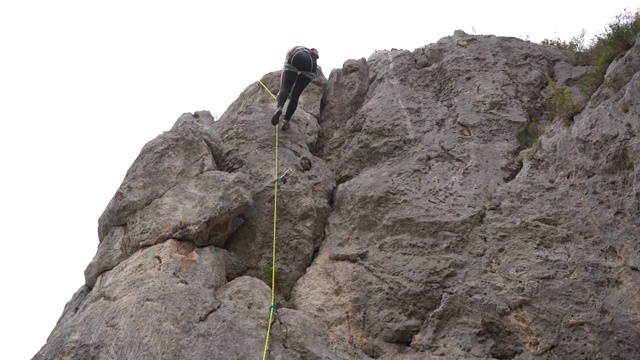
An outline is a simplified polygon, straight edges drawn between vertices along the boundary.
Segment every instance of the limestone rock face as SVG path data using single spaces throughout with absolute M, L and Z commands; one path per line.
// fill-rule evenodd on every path
M 413 51 L 395 50 L 374 52 L 368 59 L 348 60 L 327 79 L 321 75 L 304 92 L 289 130 L 279 131 L 269 123 L 276 103 L 267 89 L 276 94 L 280 72 L 272 72 L 250 85 L 216 122 L 206 111 L 183 115 L 172 129 L 146 144 L 99 221 L 100 242 L 96 256 L 86 269 L 86 282 L 66 306 L 59 323 L 35 359 L 249 359 L 262 358 L 272 304 L 280 313 L 274 320 L 267 353 L 269 359 L 425 359 L 448 358 L 512 359 L 634 359 L 640 351 L 640 221 L 640 41 L 610 66 L 603 85 L 589 99 L 580 97 L 578 83 L 589 69 L 573 65 L 560 50 L 512 38 L 469 35 L 457 30 L 454 35 Z M 549 108 L 553 85 L 566 88 L 588 103 L 577 116 L 562 121 Z M 541 131 L 533 145 L 518 140 L 522 129 L 535 124 Z M 271 271 L 274 237 L 276 241 L 275 305 L 271 298 Z M 289 169 L 291 173 L 275 192 L 274 179 Z
M 100 244 L 97 254 L 85 272 L 88 286 L 93 286 L 99 274 L 111 269 L 141 248 L 157 244 L 172 239 L 190 241 L 199 246 L 213 245 L 222 246 L 228 237 L 242 222 L 238 216 L 250 207 L 252 201 L 249 190 L 249 182 L 244 174 L 231 174 L 217 170 L 217 162 L 221 160 L 222 142 L 211 129 L 214 120 L 208 112 L 183 115 L 170 131 L 147 143 L 127 173 L 122 184 L 99 220 L 99 234 Z

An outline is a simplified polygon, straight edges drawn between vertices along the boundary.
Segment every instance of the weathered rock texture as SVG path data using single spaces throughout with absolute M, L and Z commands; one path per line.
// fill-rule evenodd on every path
M 555 120 L 547 105 L 552 92 L 548 80 L 574 90 L 587 69 L 572 65 L 561 51 L 513 38 L 456 34 L 414 51 L 378 51 L 368 59 L 352 60 L 313 82 L 305 92 L 288 131 L 279 133 L 279 170 L 293 169 L 288 182 L 280 186 L 277 195 L 277 305 L 288 330 L 274 322 L 268 354 L 270 359 L 636 359 L 640 351 L 640 141 L 640 42 L 610 66 L 604 83 L 572 121 Z M 86 271 L 86 283 L 72 298 L 47 342 L 34 359 L 257 359 L 262 357 L 271 302 L 269 269 L 273 255 L 275 131 L 269 120 L 275 105 L 272 96 L 257 82 L 248 87 L 217 122 L 206 111 L 183 115 L 172 129 L 146 144 L 100 219 L 98 252 Z M 534 147 L 525 150 L 515 134 L 534 121 L 545 130 Z M 260 80 L 276 93 L 279 71 Z

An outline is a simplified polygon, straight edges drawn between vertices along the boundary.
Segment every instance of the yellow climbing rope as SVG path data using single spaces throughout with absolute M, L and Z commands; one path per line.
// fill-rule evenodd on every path
M 275 166 L 274 183 L 274 207 L 273 211 L 274 215 L 273 222 L 273 240 L 272 259 L 271 282 L 271 304 L 267 331 L 262 359 L 265 360 L 267 355 L 271 330 L 271 326 L 273 321 L 274 311 L 278 311 L 275 307 L 275 284 L 276 262 L 276 239 L 277 217 L 277 209 L 278 171 L 278 127 L 276 126 Z
M 276 240 L 277 218 L 277 196 L 280 177 L 278 175 L 278 153 L 279 135 L 278 126 L 275 126 L 275 161 L 274 182 L 274 186 L 273 233 L 272 265 L 271 276 L 271 304 L 268 325 L 263 354 L 263 360 L 266 360 L 272 324 L 274 315 L 278 317 L 278 310 L 275 304 L 275 286 L 276 264 Z M 260 81 L 259 82 L 269 93 L 273 98 L 277 100 L 276 96 Z M 290 170 L 290 168 L 283 176 L 287 175 Z

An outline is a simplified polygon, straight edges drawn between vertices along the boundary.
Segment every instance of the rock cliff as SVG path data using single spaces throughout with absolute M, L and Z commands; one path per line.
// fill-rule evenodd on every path
M 323 75 L 306 88 L 289 130 L 279 132 L 278 161 L 280 173 L 289 167 L 293 171 L 277 193 L 277 249 L 276 294 L 281 323 L 274 323 L 269 344 L 269 359 L 634 359 L 640 351 L 640 140 L 640 40 L 608 68 L 604 84 L 587 101 L 580 113 L 564 122 L 548 109 L 555 85 L 577 92 L 577 83 L 588 69 L 572 64 L 560 50 L 513 38 L 457 33 L 414 51 L 396 50 L 374 52 L 368 59 L 348 60 L 327 78 Z M 270 285 L 274 214 L 275 130 L 269 120 L 275 106 L 272 96 L 257 82 L 250 85 L 216 122 L 207 111 L 183 114 L 172 128 L 146 144 L 99 220 L 99 249 L 85 272 L 86 283 L 72 296 L 50 338 L 33 359 L 262 359 L 271 302 Z M 278 70 L 260 79 L 273 93 L 278 92 Z M 535 126 L 534 142 L 522 142 L 518 135 Z

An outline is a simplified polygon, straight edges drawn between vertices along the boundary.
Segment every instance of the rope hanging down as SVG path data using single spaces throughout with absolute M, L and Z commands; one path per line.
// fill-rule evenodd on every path
M 280 182 L 285 183 L 286 181 L 286 177 L 292 169 L 288 169 L 282 176 L 278 177 L 278 152 L 279 136 L 278 126 L 274 126 L 276 130 L 275 135 L 275 159 L 274 184 L 274 207 L 273 211 L 274 215 L 273 222 L 273 240 L 272 259 L 271 282 L 271 305 L 269 309 L 269 319 L 262 360 L 266 360 L 272 324 L 275 316 L 279 323 L 284 326 L 285 330 L 283 332 L 287 331 L 286 324 L 280 321 L 278 309 L 275 305 L 275 285 L 276 263 L 276 240 L 277 218 L 277 199 L 278 187 Z M 275 95 L 260 81 L 259 82 L 273 98 L 277 100 Z

